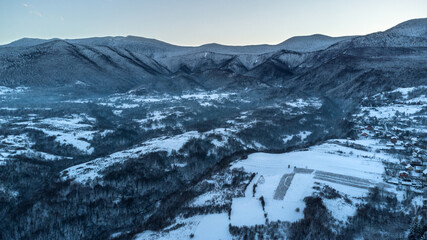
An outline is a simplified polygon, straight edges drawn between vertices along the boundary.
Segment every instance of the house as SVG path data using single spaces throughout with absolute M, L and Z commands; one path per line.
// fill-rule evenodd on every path
M 363 132 L 361 136 L 366 137 L 369 135 L 365 132 L 364 133 Z
M 408 172 L 404 171 L 400 171 L 399 173 L 399 177 L 402 178 L 408 178 L 409 176 Z
M 414 159 L 413 159 L 410 164 L 413 166 L 421 166 L 424 164 L 420 161 L 422 160 Z
M 423 169 L 424 171 L 423 166 L 415 166 L 415 172 L 418 173 L 423 173 Z
M 397 143 L 397 138 L 396 137 L 392 137 L 391 140 L 392 143 L 395 144 Z
M 373 130 L 373 127 L 370 125 L 369 124 L 366 128 L 366 130 L 370 130 L 369 131 Z
M 414 169 L 409 163 L 405 168 L 406 170 L 410 172 L 411 171 Z

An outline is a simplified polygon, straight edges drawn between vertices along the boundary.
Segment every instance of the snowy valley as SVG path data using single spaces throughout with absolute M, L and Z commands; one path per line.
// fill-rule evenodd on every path
M 215 239 L 424 239 L 425 233 L 427 166 L 427 19 L 414 19 L 385 31 L 366 35 L 334 38 L 322 35 L 295 37 L 277 45 L 229 46 L 210 44 L 197 47 L 181 47 L 150 39 L 129 36 L 81 39 L 23 39 L 0 47 L 0 239 Z
M 426 200 L 424 190 L 427 172 L 426 167 L 425 129 L 426 107 L 427 102 L 425 86 L 417 88 L 398 89 L 364 99 L 362 106 L 353 116 L 355 137 L 351 139 L 332 139 L 309 148 L 281 154 L 255 153 L 231 164 L 227 171 L 239 170 L 251 175 L 249 180 L 245 180 L 239 196 L 230 195 L 220 187 L 201 195 L 189 204 L 189 208 L 205 208 L 207 212 L 216 205 L 227 205 L 226 211 L 194 216 L 190 218 L 178 217 L 175 224 L 168 227 L 166 232 L 154 233 L 150 231 L 141 233 L 137 239 L 184 239 L 190 235 L 196 239 L 270 239 L 285 238 L 290 227 L 305 216 L 304 210 L 308 197 L 319 197 L 333 221 L 325 224 L 331 224 L 332 231 L 344 232 L 343 238 L 366 238 L 374 236 L 392 238 L 390 235 L 375 234 L 367 230 L 355 234 L 342 231 L 356 219 L 364 205 L 368 203 L 374 189 L 394 201 L 394 210 L 421 214 Z M 217 184 L 216 178 L 226 178 L 222 180 L 231 184 L 232 177 L 226 174 L 215 176 L 206 182 Z M 401 225 L 397 238 L 406 238 L 402 231 L 406 228 Z M 412 128 L 402 130 L 397 127 L 406 124 Z M 396 108 L 397 103 L 404 111 L 399 112 Z M 379 204 L 379 208 L 388 206 Z

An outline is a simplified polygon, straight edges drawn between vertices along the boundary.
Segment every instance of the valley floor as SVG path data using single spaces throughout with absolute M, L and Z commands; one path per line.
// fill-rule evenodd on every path
M 94 227 L 84 236 L 102 238 L 169 239 L 240 239 L 248 236 L 269 239 L 285 238 L 297 228 L 294 224 L 305 223 L 312 208 L 309 204 L 311 198 L 321 199 L 320 206 L 332 220 L 324 220 L 331 234 L 340 234 L 360 223 L 375 191 L 380 191 L 383 202 L 374 202 L 372 211 L 382 211 L 402 220 L 403 224 L 392 222 L 397 228 L 383 229 L 380 235 L 386 239 L 396 233 L 396 239 L 408 235 L 409 223 L 417 220 L 426 200 L 427 87 L 398 89 L 364 98 L 354 113 L 345 113 L 328 99 L 295 96 L 284 99 L 279 93 L 258 91 L 233 93 L 199 92 L 177 96 L 165 95 L 140 95 L 133 92 L 85 99 L 59 99 L 60 105 L 56 106 L 56 102 L 29 104 L 26 100 L 26 89 L 3 89 L 0 95 L 0 195 L 6 210 L 0 212 L 0 217 L 10 218 L 15 224 L 3 224 L 15 238 L 31 236 L 37 232 L 42 236 L 71 238 L 80 233 L 89 225 Z M 371 233 L 364 227 L 351 234 L 360 238 Z M 64 223 L 60 232 L 53 232 L 47 227 Z M 39 221 L 39 211 L 44 211 L 45 216 L 60 216 Z M 31 204 L 24 205 L 29 198 L 41 199 Z M 14 211 L 24 212 L 15 219 Z M 33 219 L 32 225 L 27 225 L 27 219 Z M 272 94 L 279 94 L 274 98 L 266 97 Z

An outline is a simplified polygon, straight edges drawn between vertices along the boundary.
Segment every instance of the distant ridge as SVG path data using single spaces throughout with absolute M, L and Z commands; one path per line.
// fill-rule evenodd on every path
M 102 45 L 118 47 L 126 47 L 139 45 L 148 48 L 152 48 L 161 49 L 169 51 L 180 51 L 184 50 L 203 51 L 221 53 L 244 54 L 259 54 L 282 50 L 286 50 L 300 52 L 307 52 L 323 50 L 332 45 L 340 41 L 353 38 L 355 36 L 334 37 L 318 34 L 314 35 L 293 37 L 281 43 L 274 45 L 263 44 L 257 45 L 233 46 L 223 45 L 215 43 L 206 44 L 199 46 L 179 46 L 167 43 L 159 40 L 135 36 L 98 37 L 77 39 L 60 39 L 56 38 L 52 39 L 23 38 L 8 44 L 0 46 L 1 47 L 27 47 L 34 46 L 57 40 L 62 40 L 74 44 L 94 45 L 97 46 Z
M 323 50 L 338 42 L 351 39 L 357 36 L 332 37 L 320 34 L 313 34 L 315 35 L 293 37 L 279 44 L 282 48 L 300 52 L 307 52 Z
M 345 96 L 362 95 L 372 90 L 372 88 L 381 89 L 416 86 L 420 84 L 427 85 L 427 69 L 425 65 L 427 58 L 427 18 L 407 21 L 383 32 L 378 32 L 362 36 L 332 37 L 318 34 L 307 36 L 294 37 L 276 45 L 228 46 L 217 44 L 208 44 L 196 47 L 186 47 L 173 45 L 159 40 L 132 36 L 122 37 L 101 37 L 81 39 L 53 39 L 49 40 L 25 38 L 0 47 L 0 85 L 9 86 L 62 87 L 75 87 L 77 82 L 84 83 L 85 88 L 109 92 L 126 91 L 136 88 L 144 88 L 149 91 L 168 92 L 190 91 L 196 89 L 212 90 L 223 89 L 230 90 L 234 89 L 279 86 L 294 90 L 309 91 L 319 94 L 341 95 Z

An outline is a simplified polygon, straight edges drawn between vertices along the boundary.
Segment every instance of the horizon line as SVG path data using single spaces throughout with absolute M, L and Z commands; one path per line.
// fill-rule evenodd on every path
M 399 23 L 392 26 L 386 29 L 367 33 L 368 34 L 362 34 L 335 36 L 328 35 L 320 33 L 316 33 L 305 35 L 299 35 L 293 36 L 282 41 L 277 43 L 266 43 L 244 44 L 225 44 L 214 42 L 209 42 L 197 45 L 185 44 L 179 44 L 166 41 L 157 38 L 140 36 L 131 34 L 127 35 L 116 35 L 90 36 L 86 37 L 66 38 L 54 37 L 50 38 L 28 37 L 23 37 L 4 44 L 0 44 L 0 46 L 5 46 L 24 39 L 39 40 L 45 41 L 60 40 L 66 41 L 69 40 L 81 40 L 95 38 L 121 38 L 132 37 L 141 38 L 149 40 L 153 40 L 161 42 L 167 44 L 179 47 L 195 47 L 195 48 L 204 46 L 209 45 L 218 45 L 228 47 L 242 47 L 261 46 L 265 45 L 266 46 L 276 46 L 281 44 L 293 38 L 302 37 L 311 37 L 317 35 L 332 38 L 356 37 L 369 35 L 374 33 L 383 32 L 395 27 L 406 22 L 423 19 L 427 19 L 427 18 L 414 18 Z

